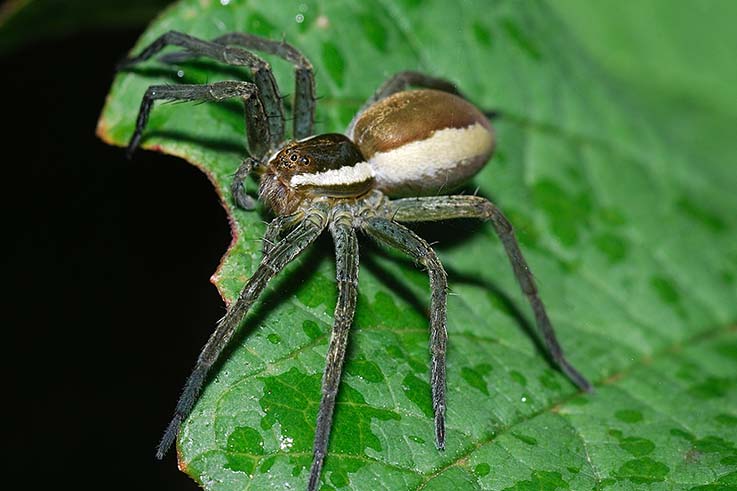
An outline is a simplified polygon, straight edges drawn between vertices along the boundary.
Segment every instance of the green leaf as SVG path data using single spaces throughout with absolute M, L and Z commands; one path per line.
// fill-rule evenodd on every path
M 172 5 L 143 35 L 134 52 L 171 28 L 209 39 L 230 31 L 245 31 L 289 40 L 311 58 L 318 74 L 318 132 L 341 131 L 362 102 L 387 76 L 400 70 L 417 69 L 452 79 L 482 107 L 499 109 L 504 115 L 496 123 L 499 151 L 468 188 L 494 199 L 511 217 L 561 340 L 572 362 L 598 386 L 595 394 L 583 395 L 547 362 L 527 330 L 531 317 L 498 241 L 487 225 L 463 222 L 419 227 L 423 236 L 434 242 L 449 273 L 448 440 L 445 453 L 434 448 L 428 379 L 427 277 L 407 260 L 363 247 L 359 304 L 321 489 L 496 489 L 500 490 L 657 489 L 726 490 L 737 483 L 737 275 L 737 199 L 737 167 L 725 165 L 726 145 L 712 138 L 721 153 L 704 153 L 697 124 L 691 126 L 692 143 L 672 121 L 685 115 L 670 95 L 630 82 L 588 55 L 583 43 L 545 2 L 476 2 L 418 1 L 250 3 L 191 0 Z M 301 489 L 306 486 L 322 370 L 336 296 L 331 244 L 325 239 L 274 282 L 251 315 L 181 431 L 178 447 L 181 467 L 207 489 Z M 159 104 L 152 113 L 143 146 L 182 156 L 203 170 L 216 186 L 232 219 L 235 239 L 214 279 L 225 299 L 232 299 L 257 265 L 266 214 L 233 210 L 227 184 L 244 154 L 243 118 L 238 104 Z M 98 127 L 101 137 L 120 146 L 130 137 L 141 96 L 151 83 L 199 83 L 238 76 L 238 71 L 203 62 L 172 67 L 153 61 L 133 72 L 117 75 Z M 284 92 L 292 93 L 291 66 L 275 59 L 273 65 Z M 689 106 L 707 115 L 710 105 L 693 98 Z

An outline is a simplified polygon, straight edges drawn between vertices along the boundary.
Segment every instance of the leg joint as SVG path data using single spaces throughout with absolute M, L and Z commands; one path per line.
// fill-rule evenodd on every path
M 513 233 L 513 226 L 499 208 L 489 201 L 484 199 L 479 205 L 482 211 L 484 219 L 491 220 L 495 227 L 500 233 L 507 234 Z

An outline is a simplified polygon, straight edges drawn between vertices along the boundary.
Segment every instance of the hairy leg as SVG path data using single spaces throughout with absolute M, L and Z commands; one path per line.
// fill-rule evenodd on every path
M 294 139 L 301 139 L 312 135 L 313 131 L 315 107 L 315 84 L 313 67 L 309 60 L 298 50 L 290 44 L 284 41 L 277 41 L 246 33 L 236 32 L 222 35 L 212 41 L 224 45 L 235 45 L 277 56 L 293 64 L 295 68 L 295 81 L 293 135 Z M 185 51 L 164 57 L 165 61 L 182 61 L 191 57 L 190 53 Z
M 313 450 L 313 458 L 307 491 L 315 491 L 318 487 L 321 471 L 327 451 L 335 406 L 350 329 L 355 313 L 357 293 L 359 262 L 357 238 L 351 222 L 353 217 L 347 213 L 342 215 L 338 212 L 330 228 L 335 243 L 336 265 L 336 277 L 338 285 L 338 299 L 334 315 L 334 323 L 326 358 L 326 365 L 322 381 L 322 395 L 318 412 Z
M 282 237 L 298 224 L 300 223 L 304 216 L 304 212 L 300 210 L 289 215 L 278 216 L 270 223 L 262 239 L 262 254 L 265 256 L 269 254 L 271 250 L 282 238 Z
M 268 119 L 269 135 L 268 146 L 273 149 L 281 143 L 284 137 L 284 112 L 281 99 L 276 82 L 270 67 L 263 59 L 243 49 L 203 40 L 177 31 L 169 31 L 158 38 L 135 56 L 127 58 L 119 63 L 118 69 L 125 69 L 149 59 L 168 46 L 178 46 L 183 48 L 192 56 L 205 56 L 233 66 L 244 66 L 249 68 L 253 74 L 255 84 L 258 88 L 257 94 L 261 101 Z M 263 153 L 253 155 L 261 158 Z
M 364 221 L 362 227 L 365 232 L 380 243 L 387 244 L 402 251 L 410 256 L 427 269 L 430 280 L 431 292 L 430 335 L 430 349 L 432 357 L 430 383 L 431 381 L 433 407 L 435 418 L 435 434 L 437 447 L 442 450 L 445 446 L 445 415 L 446 369 L 445 365 L 447 339 L 446 322 L 447 279 L 446 274 L 437 256 L 428 243 L 406 227 L 392 221 L 381 218 L 369 218 Z
M 505 249 L 520 287 L 527 298 L 533 310 L 538 328 L 542 334 L 546 346 L 553 360 L 565 375 L 582 390 L 591 391 L 593 386 L 567 360 L 557 339 L 552 325 L 548 317 L 543 303 L 539 296 L 533 276 L 520 249 L 510 222 L 494 204 L 483 198 L 475 196 L 440 196 L 436 197 L 407 198 L 389 202 L 393 219 L 402 222 L 434 221 L 458 218 L 475 218 L 490 220 Z
M 175 409 L 175 413 L 159 444 L 156 455 L 159 460 L 163 457 L 175 440 L 181 424 L 191 411 L 205 382 L 207 374 L 227 345 L 250 308 L 263 291 L 269 281 L 318 237 L 327 224 L 326 212 L 320 210 L 314 210 L 290 233 L 273 247 L 263 258 L 252 276 L 244 286 L 236 300 L 230 305 L 224 317 L 219 321 L 215 330 L 201 351 L 193 371 L 187 381 Z
M 209 84 L 157 85 L 149 87 L 143 97 L 137 118 L 135 131 L 130 140 L 126 152 L 129 159 L 139 144 L 155 100 L 188 101 L 220 101 L 230 98 L 238 97 L 244 101 L 249 143 L 252 151 L 258 151 L 262 149 L 259 143 L 268 141 L 269 131 L 261 102 L 257 96 L 258 90 L 256 86 L 249 82 L 226 81 Z

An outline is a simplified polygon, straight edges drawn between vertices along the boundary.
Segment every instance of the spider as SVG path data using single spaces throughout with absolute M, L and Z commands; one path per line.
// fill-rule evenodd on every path
M 297 49 L 287 43 L 244 33 L 230 33 L 208 41 L 170 30 L 134 56 L 124 60 L 118 68 L 127 68 L 151 58 L 169 45 L 184 49 L 162 56 L 163 61 L 176 62 L 204 56 L 231 65 L 249 67 L 254 81 L 223 81 L 199 85 L 151 85 L 143 97 L 134 132 L 126 149 L 129 158 L 138 146 L 155 100 L 186 101 L 220 101 L 236 97 L 244 102 L 249 155 L 234 174 L 231 190 L 236 205 L 251 211 L 256 203 L 245 191 L 244 181 L 252 172 L 260 176 L 259 197 L 275 216 L 265 231 L 262 260 L 204 346 L 180 398 L 173 416 L 156 451 L 161 460 L 172 444 L 184 419 L 189 415 L 210 370 L 269 281 L 328 229 L 334 239 L 338 296 L 322 382 L 308 490 L 316 490 L 327 451 L 334 409 L 350 330 L 356 307 L 359 263 L 357 229 L 380 243 L 402 250 L 428 271 L 431 290 L 430 333 L 431 370 L 430 375 L 436 446 L 440 451 L 445 448 L 446 380 L 446 298 L 448 285 L 445 271 L 431 245 L 401 223 L 473 218 L 490 221 L 502 242 L 515 275 L 534 312 L 536 323 L 553 362 L 580 389 L 590 391 L 592 386 L 565 358 L 509 221 L 493 203 L 481 197 L 469 195 L 440 195 L 468 181 L 486 164 L 494 150 L 495 136 L 488 117 L 462 95 L 452 82 L 413 71 L 401 72 L 386 80 L 355 116 L 344 133 L 313 135 L 315 87 L 312 65 Z M 259 51 L 291 62 L 295 68 L 295 92 L 293 104 L 293 139 L 286 140 L 283 103 L 269 64 L 249 50 Z

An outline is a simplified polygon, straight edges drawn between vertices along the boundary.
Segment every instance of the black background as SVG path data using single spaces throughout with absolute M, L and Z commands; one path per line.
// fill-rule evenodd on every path
M 161 463 L 154 458 L 155 446 L 171 415 L 178 395 L 199 350 L 225 308 L 209 280 L 230 240 L 226 217 L 206 176 L 182 160 L 140 150 L 131 162 L 126 160 L 122 149 L 106 145 L 94 136 L 96 121 L 112 81 L 114 65 L 136 41 L 140 31 L 85 34 L 28 46 L 0 58 L 0 93 L 2 100 L 3 243 L 8 249 L 4 255 L 5 312 L 3 362 L 9 385 L 3 398 L 11 414 L 5 421 L 3 488 L 14 480 L 24 489 L 37 489 L 51 484 L 76 489 L 200 489 L 177 469 L 173 451 Z

